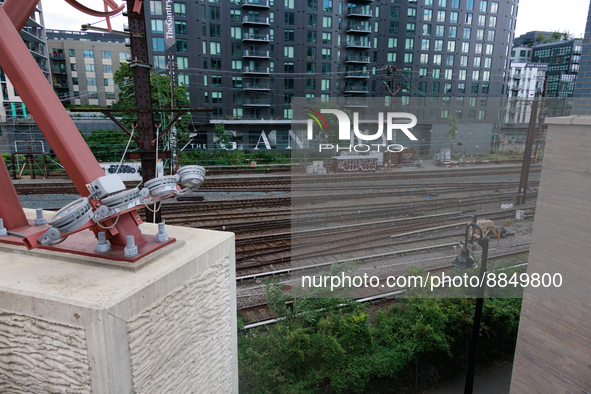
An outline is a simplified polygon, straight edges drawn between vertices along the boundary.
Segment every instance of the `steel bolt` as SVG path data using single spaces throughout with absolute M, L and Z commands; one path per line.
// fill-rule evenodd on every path
M 9 233 L 7 233 L 7 229 L 5 227 L 4 229 L 3 220 L 4 219 L 0 218 L 0 238 L 1 236 L 5 236 Z
M 138 254 L 138 250 L 137 246 L 135 246 L 134 236 L 131 235 L 126 237 L 127 245 L 124 250 L 124 253 L 126 257 L 133 257 L 137 255 Z
M 41 208 L 37 208 L 39 209 L 36 209 L 36 214 L 35 225 L 41 225 L 46 224 L 46 217 L 45 219 L 43 215 L 43 211 Z
M 166 231 L 165 233 L 165 225 L 164 221 L 160 223 L 158 223 L 158 232 L 156 235 L 156 241 L 159 242 L 166 242 L 168 239 L 168 235 Z
M 106 232 L 99 232 L 98 235 L 98 243 L 96 247 L 96 252 L 101 253 L 107 252 L 111 250 L 111 246 L 109 241 L 107 241 L 106 236 Z

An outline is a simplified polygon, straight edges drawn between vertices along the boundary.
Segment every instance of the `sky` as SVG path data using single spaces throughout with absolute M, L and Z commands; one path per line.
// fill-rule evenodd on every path
M 516 37 L 531 30 L 556 31 L 568 31 L 578 37 L 584 35 L 585 28 L 589 7 L 589 0 L 520 0 L 519 10 L 516 31 Z M 64 30 L 79 30 L 82 24 L 98 22 L 102 19 L 83 14 L 67 4 L 64 0 L 42 0 L 46 28 Z M 103 2 L 99 0 L 80 0 L 81 3 L 91 8 L 103 10 Z M 127 18 L 120 15 L 112 20 L 113 28 L 121 30 Z M 103 21 L 93 26 L 107 27 Z M 117 4 L 125 4 L 123 0 L 116 0 Z

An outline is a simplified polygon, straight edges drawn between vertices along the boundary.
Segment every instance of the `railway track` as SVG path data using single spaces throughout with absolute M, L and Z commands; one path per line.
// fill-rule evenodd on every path
M 359 256 L 360 253 L 379 249 L 383 250 L 394 247 L 418 242 L 416 238 L 408 236 L 410 232 L 418 233 L 422 232 L 439 231 L 464 225 L 472 220 L 472 214 L 464 212 L 450 212 L 450 213 L 419 217 L 411 217 L 332 228 L 304 231 L 297 233 L 291 233 L 291 239 L 287 237 L 255 244 L 242 244 L 237 241 L 236 248 L 236 266 L 237 278 L 241 280 L 257 279 L 291 273 L 296 270 L 301 270 L 303 264 L 307 269 L 328 266 L 340 259 L 357 263 L 378 258 L 377 254 Z M 483 217 L 492 220 L 499 220 L 515 217 L 515 211 L 499 211 L 479 214 Z M 428 241 L 453 237 L 455 235 L 443 235 L 423 239 Z M 383 257 L 400 255 L 399 251 L 383 253 Z M 531 217 L 534 212 L 534 208 L 528 208 L 525 213 Z M 310 263 L 319 260 L 326 261 L 315 264 Z M 395 239 L 404 236 L 408 239 Z
M 216 178 L 208 177 L 199 190 L 205 192 L 224 191 L 228 192 L 237 191 L 288 191 L 289 187 L 305 185 L 320 184 L 325 185 L 333 183 L 390 180 L 407 180 L 437 178 L 453 178 L 471 176 L 487 176 L 519 174 L 521 170 L 521 166 L 503 166 L 505 167 L 467 168 L 444 170 L 421 170 L 367 173 L 336 174 L 316 175 L 272 175 L 261 177 L 251 176 L 253 177 L 233 178 L 224 177 Z M 17 194 L 74 194 L 78 193 L 71 181 L 67 180 L 53 180 L 49 182 L 39 181 L 21 181 L 14 183 Z M 541 171 L 541 165 L 531 165 L 530 173 L 536 173 Z M 136 187 L 138 182 L 126 182 L 127 187 Z
M 266 302 L 251 305 L 238 308 L 238 313 L 244 320 L 246 324 L 245 329 L 253 328 L 255 327 L 274 323 L 279 317 L 272 312 Z M 488 257 L 488 262 L 500 261 L 516 257 L 521 256 L 521 260 L 512 266 L 517 267 L 527 265 L 527 258 L 530 250 L 519 250 L 519 251 L 494 255 Z M 404 295 L 404 289 L 389 289 L 388 293 L 378 294 L 373 296 L 354 298 L 359 302 L 374 302 Z M 448 272 L 454 267 L 450 264 L 425 270 L 432 275 L 436 275 L 442 272 Z M 384 277 L 379 277 L 380 283 L 387 279 Z M 419 267 L 421 260 L 412 264 Z M 289 285 L 286 290 L 290 291 Z

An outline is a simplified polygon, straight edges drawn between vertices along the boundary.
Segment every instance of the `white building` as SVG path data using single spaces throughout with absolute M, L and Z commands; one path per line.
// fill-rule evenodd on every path
M 505 123 L 528 123 L 531 112 L 531 104 L 534 98 L 538 96 L 542 89 L 546 72 L 548 69 L 548 64 L 542 63 L 512 63 L 508 85 L 507 95 L 508 95 L 506 116 Z

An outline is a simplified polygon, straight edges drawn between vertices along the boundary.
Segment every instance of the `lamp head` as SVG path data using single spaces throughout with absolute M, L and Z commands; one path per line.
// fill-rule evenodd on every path
M 458 268 L 465 269 L 474 269 L 478 267 L 467 246 L 464 246 L 461 251 L 460 255 L 458 255 L 452 265 Z

